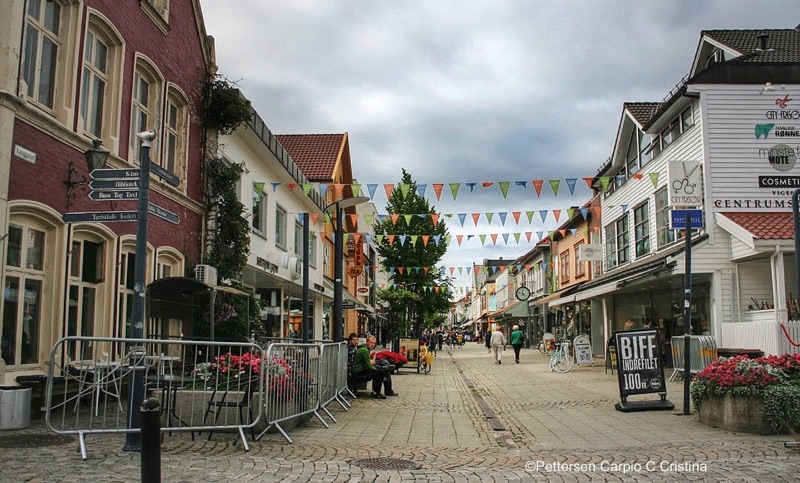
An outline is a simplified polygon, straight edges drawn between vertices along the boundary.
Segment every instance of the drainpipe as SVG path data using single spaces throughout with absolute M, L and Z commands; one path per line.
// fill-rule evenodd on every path
M 776 321 L 781 322 L 788 320 L 788 312 L 786 306 L 786 295 L 784 292 L 785 283 L 784 258 L 780 245 L 776 245 L 774 253 L 770 256 L 772 273 L 773 299 Z

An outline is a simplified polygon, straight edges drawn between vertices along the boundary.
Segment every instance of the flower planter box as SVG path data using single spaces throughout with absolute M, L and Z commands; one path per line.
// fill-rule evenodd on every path
M 774 434 L 766 415 L 763 398 L 757 396 L 753 397 L 741 396 L 730 394 L 716 396 L 710 396 L 703 399 L 698 410 L 699 421 L 704 424 L 729 431 L 763 435 Z

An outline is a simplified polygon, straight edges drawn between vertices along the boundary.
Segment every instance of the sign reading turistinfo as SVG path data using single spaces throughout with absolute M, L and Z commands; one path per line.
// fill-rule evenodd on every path
M 616 354 L 618 365 L 618 377 L 621 401 L 616 408 L 622 410 L 667 409 L 663 404 L 666 400 L 666 387 L 660 347 L 659 329 L 643 329 L 645 330 L 621 331 L 615 333 L 616 341 Z M 661 396 L 661 401 L 641 401 L 637 403 L 631 403 L 627 401 L 628 396 L 645 394 L 656 393 Z M 651 407 L 649 403 L 658 403 Z

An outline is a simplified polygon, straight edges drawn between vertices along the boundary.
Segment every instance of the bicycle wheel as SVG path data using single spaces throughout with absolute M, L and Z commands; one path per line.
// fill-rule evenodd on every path
M 559 352 L 553 357 L 555 358 L 554 369 L 557 372 L 564 373 L 568 372 L 572 369 L 574 362 L 570 354 L 563 352 Z
M 547 354 L 547 352 L 544 340 L 543 340 L 539 342 L 538 346 L 538 350 L 543 354 Z

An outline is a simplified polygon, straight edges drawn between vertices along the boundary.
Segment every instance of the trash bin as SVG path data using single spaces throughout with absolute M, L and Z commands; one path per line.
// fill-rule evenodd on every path
M 7 386 L 0 386 L 0 430 L 16 430 L 30 427 L 31 387 Z

